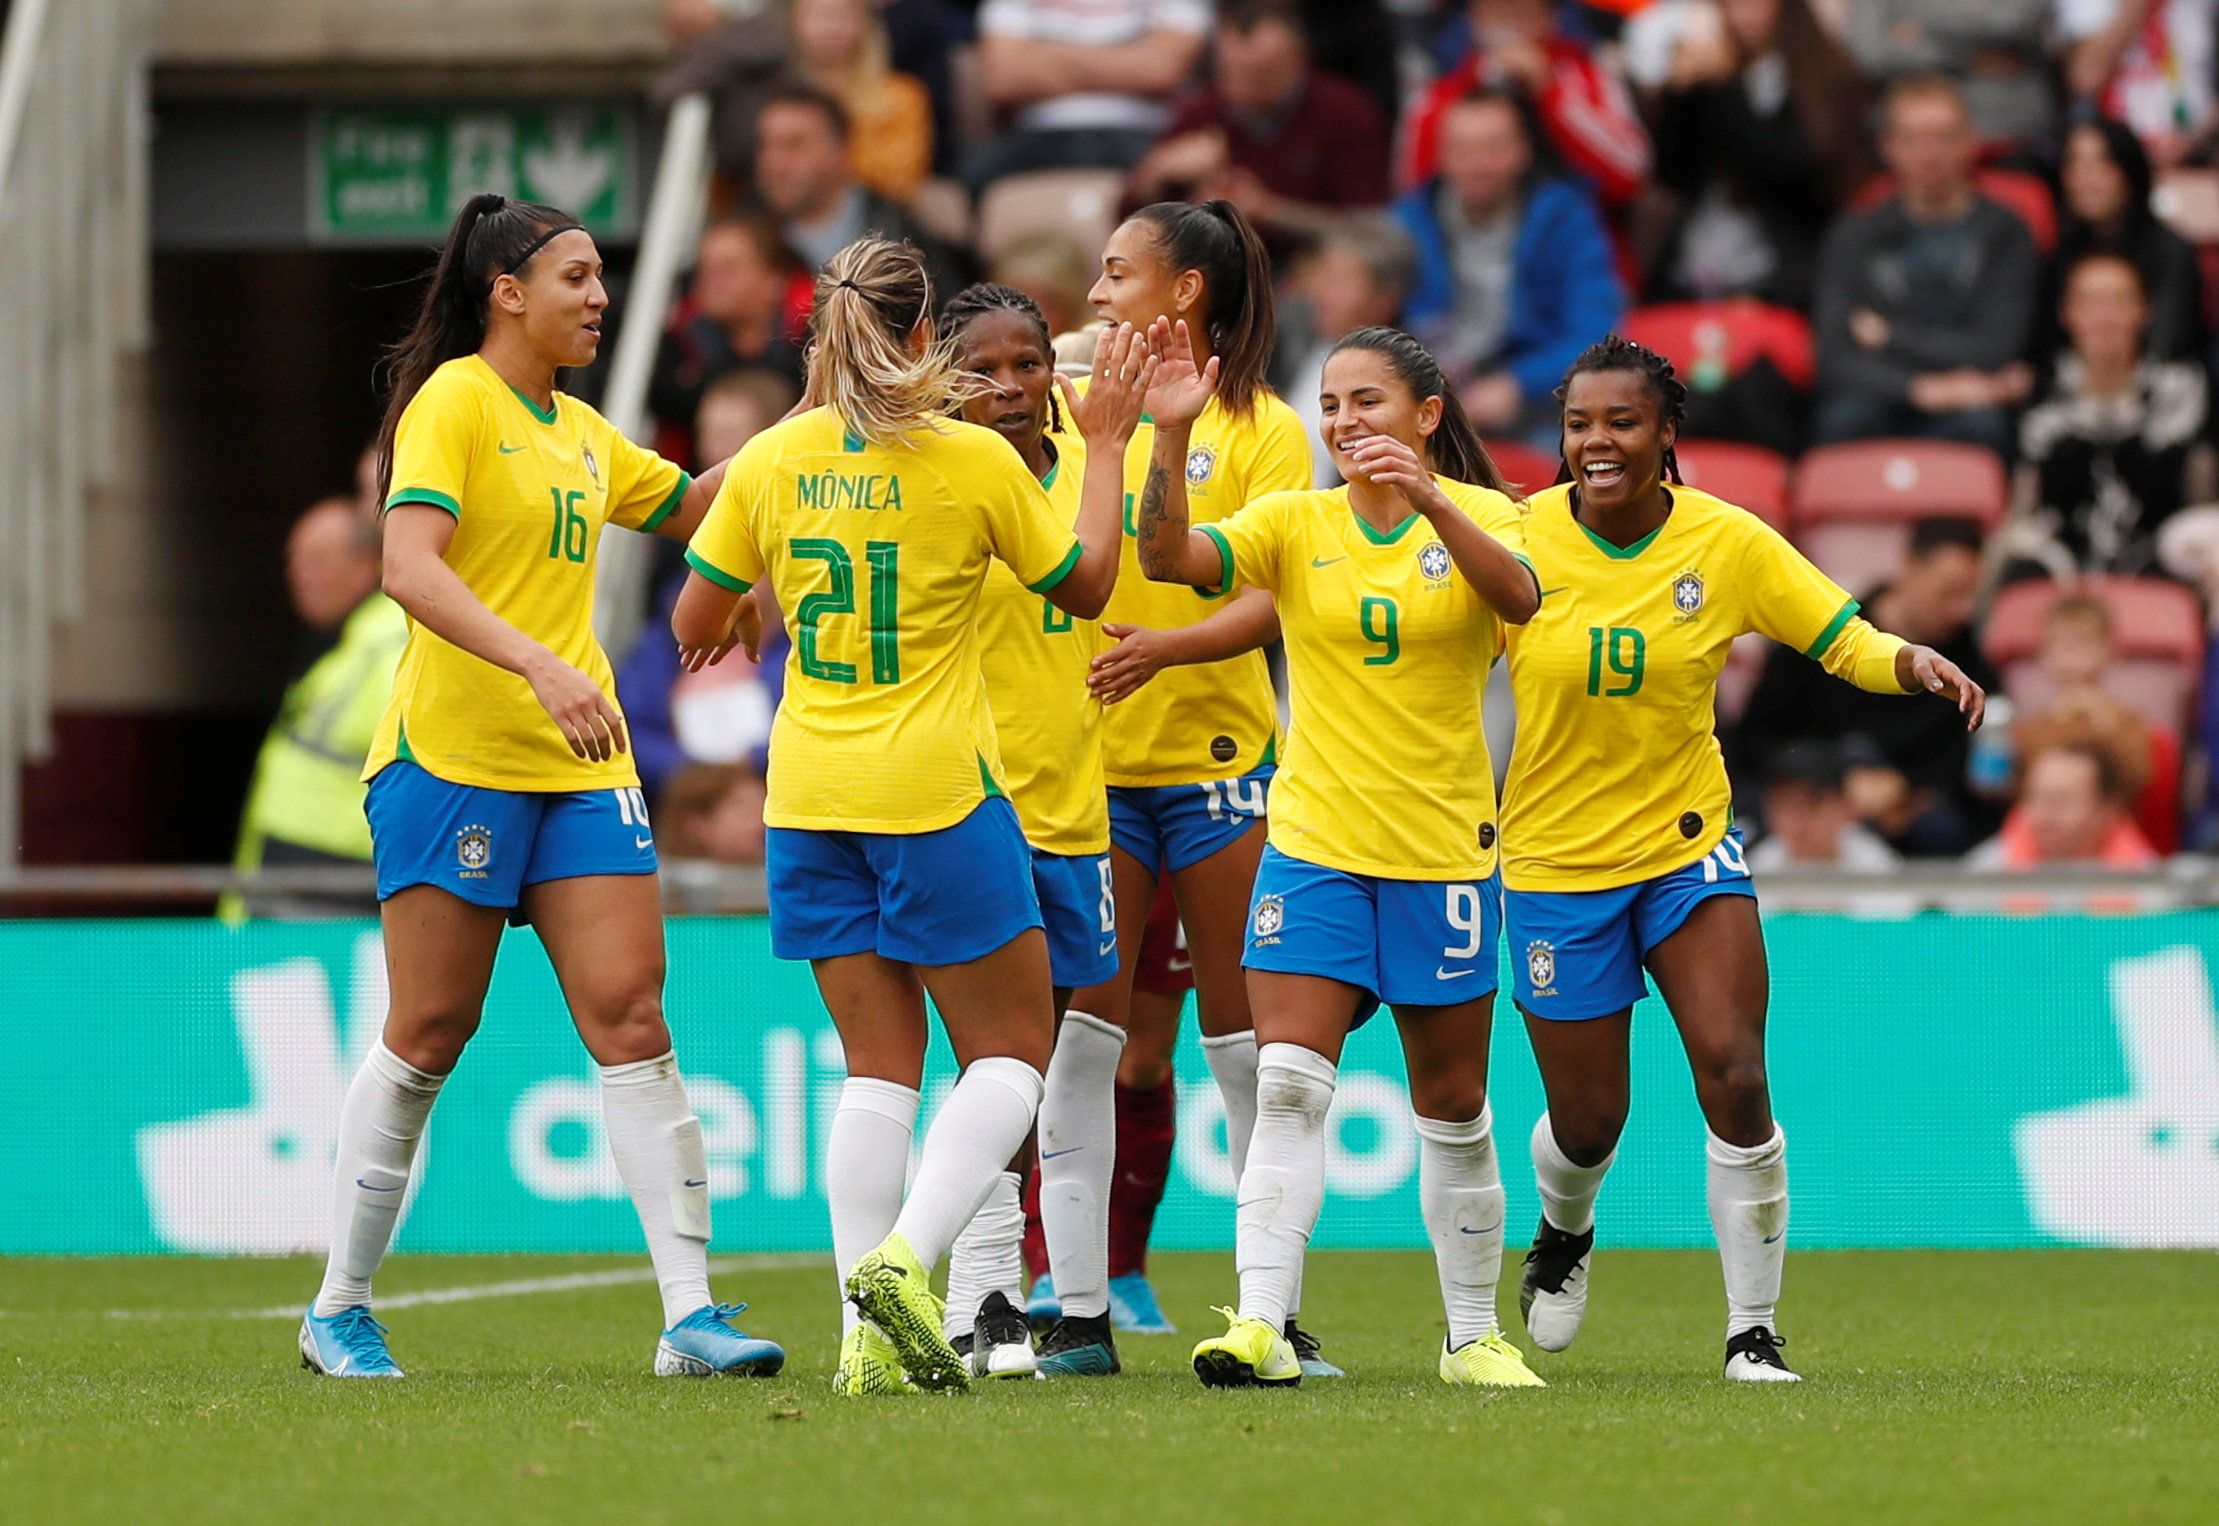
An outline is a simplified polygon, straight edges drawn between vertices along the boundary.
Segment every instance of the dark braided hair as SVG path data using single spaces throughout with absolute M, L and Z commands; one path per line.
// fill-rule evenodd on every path
M 1013 286 L 991 282 L 978 282 L 964 288 L 948 301 L 941 318 L 941 331 L 952 337 L 958 337 L 963 327 L 977 317 L 996 312 L 1013 312 L 1030 319 L 1039 331 L 1042 350 L 1052 367 L 1055 361 L 1053 334 L 1042 310 L 1034 298 Z M 1051 381 L 1048 393 L 1051 429 L 1060 433 L 1063 428 L 1056 388 Z
M 1612 332 L 1577 356 L 1552 395 L 1561 406 L 1566 401 L 1572 380 L 1580 374 L 1624 371 L 1639 374 L 1659 408 L 1661 426 L 1670 427 L 1675 434 L 1684 420 L 1688 393 L 1669 359 L 1643 345 Z M 1682 484 L 1674 445 L 1666 445 L 1661 456 L 1664 479 L 1677 486 Z M 1575 481 L 1568 457 L 1564 456 L 1560 429 L 1560 484 Z
M 1448 385 L 1434 355 L 1408 333 L 1390 326 L 1371 326 L 1352 331 L 1336 343 L 1326 359 L 1350 349 L 1380 355 L 1419 402 L 1438 396 L 1444 407 L 1439 425 L 1423 448 L 1428 465 L 1444 477 L 1519 497 L 1517 491 L 1505 481 L 1468 418 L 1453 388 Z

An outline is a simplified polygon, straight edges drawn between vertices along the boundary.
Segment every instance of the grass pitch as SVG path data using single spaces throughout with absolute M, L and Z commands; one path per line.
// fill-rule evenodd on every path
M 1573 1351 L 1536 1361 L 1550 1389 L 1490 1394 L 1444 1388 L 1433 1375 L 1441 1324 L 1429 1256 L 1324 1252 L 1312 1258 L 1305 1317 L 1352 1376 L 1290 1392 L 1204 1392 L 1186 1356 L 1232 1288 L 1229 1257 L 1161 1256 L 1154 1274 L 1180 1337 L 1125 1338 L 1121 1378 L 981 1386 L 968 1395 L 837 1401 L 827 1387 L 835 1348 L 829 1263 L 765 1258 L 726 1264 L 717 1292 L 753 1304 L 743 1324 L 788 1345 L 787 1372 L 770 1382 L 653 1380 L 648 1371 L 658 1319 L 651 1285 L 639 1280 L 479 1297 L 489 1284 L 630 1273 L 641 1262 L 608 1258 L 412 1258 L 380 1275 L 380 1297 L 475 1290 L 385 1313 L 406 1383 L 318 1381 L 298 1369 L 293 1333 L 317 1273 L 306 1261 L 0 1260 L 0 1520 L 824 1520 L 1464 1520 L 2210 1520 L 2219 1515 L 2219 1262 L 2209 1255 L 2140 1253 L 1804 1253 L 1791 1258 L 1784 1320 L 1803 1385 L 1738 1387 L 1720 1381 L 1721 1299 L 1713 1255 L 1604 1250 L 1587 1326 Z M 1503 1305 L 1519 1340 L 1513 1255 Z

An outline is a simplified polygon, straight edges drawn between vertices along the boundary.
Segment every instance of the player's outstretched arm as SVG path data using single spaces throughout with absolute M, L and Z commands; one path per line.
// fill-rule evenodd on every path
M 736 646 L 744 647 L 751 659 L 758 659 L 763 626 L 759 605 L 752 591 L 744 592 L 727 589 L 694 570 L 681 590 L 672 615 L 672 630 L 679 647 L 681 670 L 694 673 L 719 662 Z
M 1244 589 L 1205 620 L 1174 630 L 1156 630 L 1120 624 L 1105 624 L 1102 629 L 1117 645 L 1093 658 L 1087 680 L 1090 691 L 1107 706 L 1129 698 L 1164 668 L 1222 661 L 1265 647 L 1280 636 L 1280 624 L 1273 597 L 1261 588 Z
M 1930 647 L 1906 643 L 1895 652 L 1893 677 L 1905 693 L 1929 692 L 1951 700 L 1965 717 L 1967 732 L 1976 731 L 1984 721 L 1986 693 L 1960 667 Z
M 1528 622 L 1540 607 L 1539 585 L 1531 568 L 1477 524 L 1443 492 L 1431 472 L 1409 445 L 1387 435 L 1374 435 L 1358 441 L 1348 452 L 1353 462 L 1373 484 L 1394 488 L 1429 523 L 1463 576 L 1504 621 L 1517 626 Z
M 711 467 L 693 480 L 679 504 L 651 533 L 684 544 L 688 543 L 706 516 L 720 487 L 729 464 L 728 459 Z
M 1150 329 L 1150 343 L 1161 359 L 1146 403 L 1155 427 L 1153 449 L 1135 521 L 1138 560 L 1145 576 L 1154 581 L 1173 582 L 1206 589 L 1221 589 L 1232 575 L 1215 540 L 1189 527 L 1184 471 L 1193 425 L 1214 395 L 1220 367 L 1217 356 L 1200 368 L 1195 364 L 1189 331 L 1183 319 L 1175 325 L 1159 317 Z
M 1085 620 L 1098 617 L 1113 592 L 1121 558 L 1124 453 L 1143 413 L 1158 364 L 1144 333 L 1131 324 L 1121 324 L 1097 343 L 1088 391 L 1082 398 L 1060 374 L 1054 380 L 1067 411 L 1086 444 L 1086 464 L 1075 531 L 1082 547 L 1080 561 L 1045 596 L 1059 608 Z

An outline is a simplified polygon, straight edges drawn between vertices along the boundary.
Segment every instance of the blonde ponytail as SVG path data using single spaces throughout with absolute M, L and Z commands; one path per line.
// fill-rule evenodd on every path
M 874 445 L 897 445 L 919 429 L 939 429 L 946 413 L 989 385 L 960 368 L 952 338 L 936 335 L 920 354 L 910 350 L 910 336 L 931 314 L 931 290 L 921 254 L 912 244 L 867 235 L 839 251 L 827 263 L 815 284 L 814 349 L 811 365 L 812 391 L 852 432 Z

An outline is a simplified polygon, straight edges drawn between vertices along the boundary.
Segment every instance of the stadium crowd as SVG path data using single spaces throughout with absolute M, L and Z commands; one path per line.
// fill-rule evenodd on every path
M 1227 197 L 1266 233 L 1281 294 L 1275 385 L 1314 424 L 1317 369 L 1334 338 L 1366 323 L 1404 325 L 1435 350 L 1510 478 L 1534 489 L 1555 479 L 1556 383 L 1579 350 L 1614 328 L 1671 355 L 1692 392 L 1679 456 L 1690 480 L 1771 520 L 1859 596 L 1883 627 L 1937 647 L 2001 697 L 1987 734 L 1967 741 L 1946 712 L 1872 702 L 1789 651 L 1737 650 L 1721 692 L 1721 732 L 1744 819 L 1767 834 L 1758 863 L 1876 871 L 1915 856 L 2018 869 L 2065 861 L 2127 866 L 2219 843 L 2219 653 L 2203 611 L 2219 605 L 2219 459 L 2210 404 L 2219 230 L 2219 0 L 1218 0 L 669 0 L 665 97 L 707 88 L 718 102 L 713 214 L 663 336 L 651 396 L 662 451 L 696 468 L 729 455 L 799 396 L 813 273 L 865 231 L 914 240 L 944 294 L 984 276 L 1032 294 L 1059 332 L 1084 329 L 1101 244 L 1121 212 L 1162 197 Z M 643 777 L 672 856 L 760 862 L 762 763 L 785 650 L 682 675 L 662 635 L 683 568 L 670 558 L 648 634 L 618 671 Z

